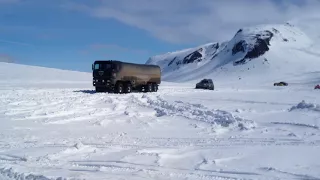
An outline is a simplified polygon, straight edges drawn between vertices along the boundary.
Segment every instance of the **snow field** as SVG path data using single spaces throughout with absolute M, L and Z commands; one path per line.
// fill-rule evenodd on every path
M 164 83 L 158 93 L 135 93 L 122 95 L 94 92 L 89 84 L 86 89 L 70 88 L 15 88 L 1 90 L 0 103 L 3 124 L 0 135 L 0 172 L 1 176 L 11 179 L 104 179 L 108 178 L 113 179 L 234 179 L 294 179 L 316 179 L 320 177 L 318 155 L 320 142 L 319 123 L 319 112 L 314 109 L 319 101 L 318 92 L 306 89 L 297 91 L 277 88 L 237 89 L 227 88 L 214 91 L 198 90 L 194 89 L 192 84 L 182 86 L 172 83 Z M 316 105 L 303 105 L 311 102 Z M 306 102 L 301 105 L 302 99 Z

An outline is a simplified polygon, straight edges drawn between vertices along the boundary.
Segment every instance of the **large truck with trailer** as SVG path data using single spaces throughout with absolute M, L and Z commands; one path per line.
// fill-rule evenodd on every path
M 156 65 L 140 64 L 131 63 L 114 60 L 96 60 L 92 65 L 93 85 L 95 88 L 96 92 L 112 92 L 121 94 L 124 93 L 131 93 L 132 91 L 149 92 L 157 92 L 159 86 L 161 82 L 161 71 L 160 67 Z

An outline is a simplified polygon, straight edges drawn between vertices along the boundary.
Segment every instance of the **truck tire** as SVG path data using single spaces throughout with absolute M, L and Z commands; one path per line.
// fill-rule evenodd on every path
M 132 86 L 130 82 L 126 82 L 128 83 L 125 83 L 124 89 L 124 93 L 131 93 L 132 91 Z
M 152 83 L 148 83 L 147 86 L 146 92 L 153 92 L 153 87 Z
M 152 83 L 152 90 L 153 92 L 157 92 L 158 90 L 158 86 L 155 82 L 153 85 Z
M 115 93 L 122 94 L 123 92 L 124 87 L 123 89 L 123 83 L 121 82 L 117 82 L 115 88 Z
M 139 86 L 136 88 L 140 91 L 138 92 L 145 92 L 146 87 L 142 85 L 140 86 Z
M 99 87 L 95 87 L 96 92 L 103 92 L 103 88 Z

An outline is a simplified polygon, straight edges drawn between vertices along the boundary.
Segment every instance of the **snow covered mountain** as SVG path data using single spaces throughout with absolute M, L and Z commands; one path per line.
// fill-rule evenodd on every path
M 287 23 L 285 24 L 278 24 L 262 25 L 251 27 L 243 28 L 238 31 L 231 40 L 220 43 L 216 42 L 210 43 L 193 48 L 159 55 L 150 58 L 145 64 L 157 64 L 162 68 L 163 78 L 166 81 L 179 81 L 177 82 L 196 80 L 207 77 L 225 81 L 225 80 L 232 81 L 233 80 L 259 78 L 262 82 L 262 78 L 266 82 L 289 79 L 295 75 L 300 75 L 312 71 L 317 71 L 320 60 L 320 53 L 318 54 L 311 39 L 301 30 L 293 25 Z

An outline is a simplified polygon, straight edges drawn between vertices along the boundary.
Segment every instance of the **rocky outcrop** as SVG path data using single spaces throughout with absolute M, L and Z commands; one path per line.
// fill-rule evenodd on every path
M 270 41 L 274 35 L 271 31 L 266 30 L 258 34 L 256 34 L 251 38 L 248 40 L 241 40 L 237 43 L 234 46 L 232 50 L 232 55 L 234 55 L 240 52 L 245 53 L 246 53 L 243 59 L 235 61 L 234 60 L 234 65 L 244 64 L 245 63 L 250 60 L 261 56 L 267 52 L 268 50 L 269 52 Z M 242 31 L 237 31 L 240 32 Z
M 201 53 L 199 52 L 202 52 L 203 49 L 202 48 L 190 54 L 185 57 L 184 57 L 182 61 L 178 61 L 177 64 L 177 65 L 182 64 L 187 64 L 195 62 L 195 61 L 198 62 L 202 61 L 202 57 L 203 57 Z
M 152 57 L 150 57 L 146 63 L 147 64 L 155 64 L 160 65 L 163 69 L 167 67 L 173 68 L 176 69 L 180 67 L 188 64 L 197 63 L 202 61 L 209 57 L 215 56 L 217 52 L 220 47 L 220 43 L 210 43 L 198 47 L 196 48 L 192 48 L 180 51 L 167 53 L 165 54 Z

